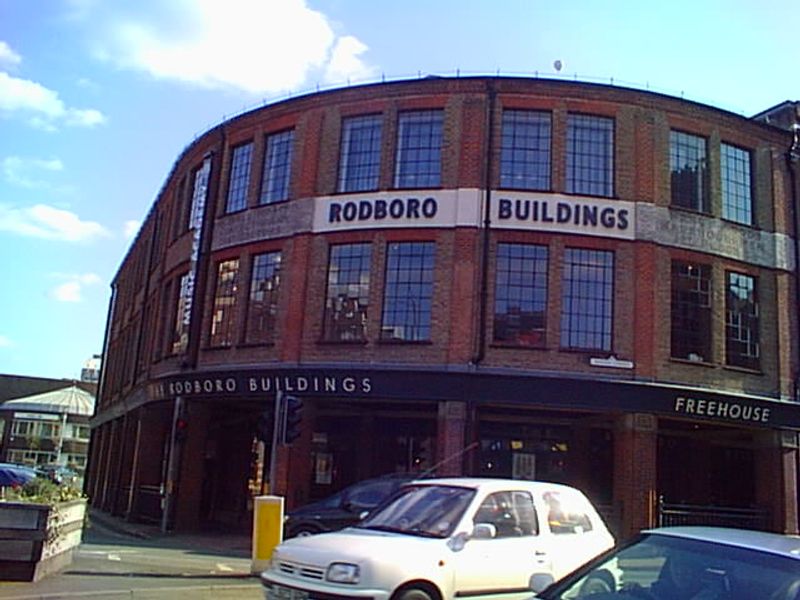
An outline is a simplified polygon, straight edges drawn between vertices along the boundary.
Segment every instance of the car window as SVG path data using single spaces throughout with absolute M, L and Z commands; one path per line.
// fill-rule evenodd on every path
M 523 491 L 503 491 L 489 494 L 477 510 L 473 518 L 473 523 L 484 523 L 494 525 L 497 538 L 534 535 L 538 535 L 538 524 L 536 512 L 531 494 Z
M 586 504 L 557 491 L 548 491 L 543 494 L 544 501 L 548 508 L 547 520 L 550 530 L 555 534 L 575 534 L 590 532 L 593 528 L 592 521 L 585 509 Z
M 758 598 L 781 600 L 796 600 L 795 596 L 787 596 L 796 585 L 800 589 L 800 574 L 797 561 L 759 552 L 717 544 L 656 535 L 645 537 L 598 562 L 578 576 L 566 578 L 542 597 L 552 600 L 569 600 L 581 598 L 623 599 L 682 600 L 697 598 L 720 600 L 750 600 Z
M 390 494 L 394 485 L 392 481 L 378 481 L 365 483 L 357 486 L 351 490 L 346 500 L 354 505 L 368 507 L 372 507 L 378 504 Z

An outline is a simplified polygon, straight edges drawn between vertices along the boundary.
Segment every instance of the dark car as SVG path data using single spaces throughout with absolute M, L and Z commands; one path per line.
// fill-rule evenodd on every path
M 355 483 L 324 499 L 298 507 L 287 514 L 284 523 L 284 538 L 308 535 L 337 530 L 358 522 L 365 512 L 370 511 L 390 496 L 404 483 L 417 479 L 420 475 L 406 474 L 392 474 Z
M 594 600 L 800 600 L 800 537 L 740 529 L 683 526 L 646 530 L 630 542 L 593 560 L 533 597 L 542 600 L 573 600 L 583 598 Z M 546 576 L 534 574 L 531 580 L 532 590 L 540 589 L 549 583 Z

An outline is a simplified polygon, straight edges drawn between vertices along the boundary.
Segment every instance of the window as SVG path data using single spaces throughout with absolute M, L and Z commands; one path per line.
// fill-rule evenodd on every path
M 290 181 L 294 134 L 293 129 L 267 136 L 262 178 L 260 204 L 267 204 L 287 200 L 289 196 L 289 185 Z
M 381 339 L 405 342 L 430 340 L 435 246 L 433 242 L 389 243 L 387 255 Z
M 546 247 L 533 245 L 498 243 L 495 295 L 494 341 L 529 346 L 544 346 L 546 308 L 547 300 L 547 276 L 548 252 Z
M 52 421 L 42 420 L 13 420 L 11 428 L 11 436 L 27 438 L 37 438 L 57 440 L 61 437 L 61 420 Z
M 370 266 L 371 260 L 371 244 L 364 243 L 332 246 L 330 250 L 326 299 L 324 319 L 324 338 L 328 341 L 366 341 L 367 312 L 369 297 Z
M 247 195 L 250 176 L 253 143 L 247 143 L 233 148 L 229 178 L 228 195 L 226 208 L 226 212 L 230 213 L 242 210 L 247 207 Z
M 550 190 L 550 170 L 551 116 L 546 112 L 523 110 L 505 110 L 503 114 L 501 148 L 500 185 L 504 188 L 535 190 Z
M 754 369 L 759 369 L 760 348 L 759 341 L 759 315 L 756 282 L 753 277 L 743 274 L 728 271 L 727 276 L 726 307 L 726 361 L 728 365 Z
M 442 110 L 429 110 L 401 113 L 399 118 L 395 175 L 395 188 L 414 188 L 439 187 L 441 179 Z
M 226 347 L 232 345 L 234 331 L 236 302 L 238 287 L 239 259 L 231 259 L 219 263 L 218 268 L 213 310 L 211 318 L 210 345 L 214 347 Z
M 671 354 L 673 358 L 710 362 L 711 356 L 711 271 L 710 266 L 673 261 L 671 280 L 672 284 L 671 303 Z
M 709 212 L 709 179 L 707 167 L 707 144 L 705 138 L 673 130 L 670 135 L 671 204 L 676 206 L 700 212 Z
M 568 248 L 565 250 L 562 293 L 561 346 L 567 348 L 610 351 L 611 345 L 613 310 L 614 259 L 613 252 Z
M 171 344 L 171 354 L 180 354 L 186 351 L 188 344 L 188 337 L 191 314 L 190 310 L 191 304 L 191 290 L 193 289 L 190 272 L 181 277 L 175 312 L 175 317 Z
M 753 225 L 752 187 L 751 170 L 751 154 L 747 150 L 723 143 L 720 148 L 721 152 L 722 217 L 735 222 L 747 225 Z
M 569 114 L 568 119 L 567 142 L 567 193 L 611 197 L 613 193 L 614 159 L 614 119 L 587 115 Z
M 281 252 L 271 252 L 253 256 L 250 287 L 249 301 L 248 305 L 245 338 L 247 343 L 269 343 L 273 341 L 278 307 L 278 293 L 280 288 Z
M 379 186 L 382 119 L 381 115 L 371 115 L 345 119 L 343 126 L 340 159 L 338 192 L 355 192 L 376 190 Z
M 481 523 L 493 525 L 496 533 L 495 538 L 513 537 L 538 535 L 538 519 L 533 499 L 530 493 L 522 491 L 500 491 L 488 495 L 483 501 L 473 517 L 473 524 Z

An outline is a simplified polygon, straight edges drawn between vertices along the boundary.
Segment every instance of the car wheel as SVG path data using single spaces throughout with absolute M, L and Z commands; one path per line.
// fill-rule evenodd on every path
M 590 576 L 581 587 L 580 596 L 604 593 L 610 593 L 615 591 L 615 587 L 613 578 L 608 572 L 599 572 Z
M 410 587 L 400 591 L 393 598 L 393 600 L 435 600 L 436 596 L 432 595 L 428 590 L 418 587 Z

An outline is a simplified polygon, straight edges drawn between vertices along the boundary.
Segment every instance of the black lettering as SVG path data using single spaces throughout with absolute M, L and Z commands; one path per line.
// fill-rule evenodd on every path
M 434 218 L 438 211 L 438 205 L 435 199 L 431 197 L 424 199 L 422 207 L 422 211 L 423 215 L 427 218 Z
M 571 217 L 572 210 L 571 206 L 565 203 L 558 203 L 556 210 L 556 221 L 559 223 L 566 223 L 570 221 Z
M 359 201 L 358 220 L 366 220 L 372 217 L 373 211 L 373 205 L 368 201 Z
M 554 222 L 554 219 L 548 213 L 548 209 L 549 205 L 547 202 L 543 202 L 542 205 L 542 216 L 541 221 L 550 223 Z
M 595 206 L 583 206 L 583 226 L 597 226 L 598 220 L 598 208 Z
M 400 199 L 395 199 L 390 202 L 389 208 L 389 213 L 392 218 L 399 219 L 403 217 L 404 213 L 404 202 Z
M 374 210 L 374 218 L 377 220 L 381 220 L 387 217 L 387 208 L 385 200 L 376 200 Z
M 617 223 L 617 228 L 621 230 L 626 230 L 629 226 L 628 216 L 629 212 L 627 209 L 623 209 L 618 212 L 617 218 L 618 216 Z
M 357 215 L 357 208 L 356 204 L 352 202 L 349 202 L 345 204 L 343 212 L 344 219 L 347 221 L 352 221 L 356 219 Z
M 511 218 L 512 213 L 511 208 L 511 201 L 507 199 L 500 199 L 498 205 L 498 218 L 503 220 Z
M 407 201 L 407 218 L 420 219 L 419 211 L 420 203 L 417 198 L 409 198 Z
M 609 228 L 614 228 L 616 220 L 615 217 L 615 212 L 613 208 L 604 208 L 601 213 L 601 222 L 604 227 Z
M 516 218 L 523 221 L 528 219 L 530 215 L 530 201 L 524 201 L 516 200 L 514 213 Z
M 340 222 L 341 220 L 341 205 L 338 203 L 331 203 L 329 207 L 329 217 L 328 219 L 329 223 Z

